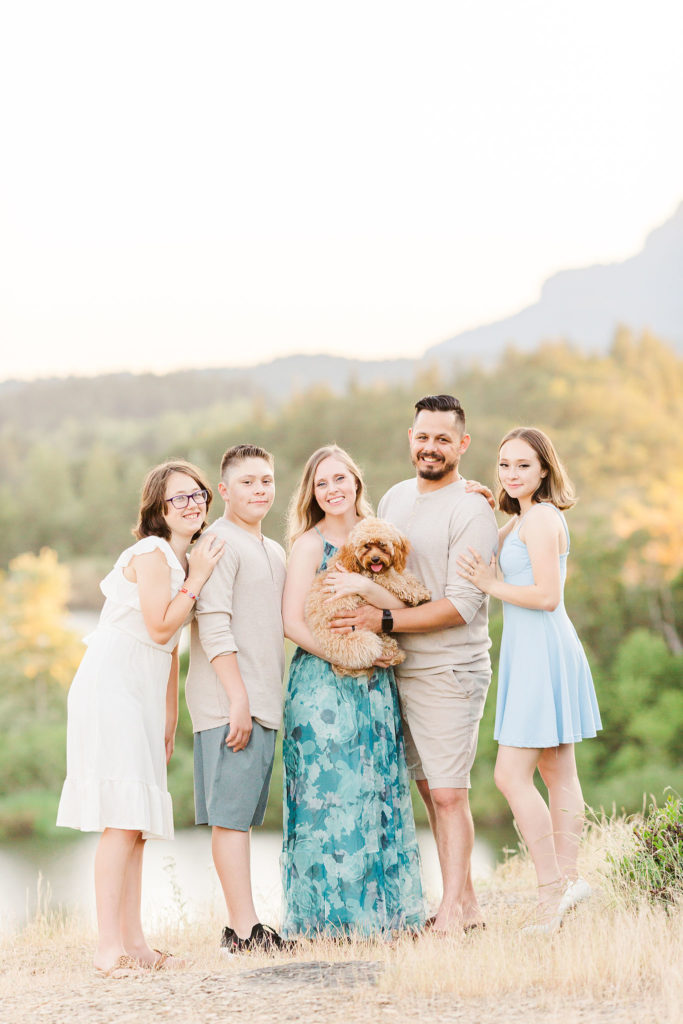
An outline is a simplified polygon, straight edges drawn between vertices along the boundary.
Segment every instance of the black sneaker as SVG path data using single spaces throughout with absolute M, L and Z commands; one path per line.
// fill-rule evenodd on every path
M 232 928 L 225 926 L 222 932 L 220 943 L 221 951 L 230 954 L 252 951 L 269 952 L 288 948 L 294 943 L 284 939 L 273 929 L 266 925 L 258 923 L 253 926 L 249 938 L 240 938 Z

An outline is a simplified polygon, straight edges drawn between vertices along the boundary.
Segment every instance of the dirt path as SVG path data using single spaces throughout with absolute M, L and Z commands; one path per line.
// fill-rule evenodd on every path
M 17 934 L 0 937 L 0 1024 L 219 1024 L 242 1021 L 257 1024 L 366 1024 L 395 1021 L 408 1024 L 678 1024 L 683 997 L 679 950 L 683 947 L 683 914 L 617 896 L 604 874 L 605 844 L 594 843 L 583 854 L 594 891 L 592 899 L 568 916 L 560 932 L 551 938 L 525 935 L 522 929 L 536 905 L 532 868 L 517 858 L 498 869 L 493 886 L 480 894 L 487 922 L 486 930 L 443 937 L 430 932 L 414 937 L 404 935 L 391 941 L 353 939 L 345 944 L 317 938 L 270 957 L 257 953 L 228 958 L 217 949 L 222 921 L 215 910 L 195 921 L 161 920 L 150 932 L 156 946 L 180 952 L 190 963 L 182 969 L 143 972 L 122 980 L 100 979 L 90 966 L 96 938 L 90 923 L 46 910 Z
M 365 1024 L 369 1021 L 415 1020 L 485 1024 L 508 1022 L 515 1024 L 583 1024 L 603 1021 L 616 1024 L 656 1024 L 644 1000 L 627 1004 L 586 999 L 556 1001 L 534 995 L 501 1006 L 500 1000 L 462 1000 L 449 995 L 423 1000 L 384 990 L 381 983 L 387 964 L 373 959 L 330 961 L 321 959 L 260 961 L 258 966 L 249 959 L 216 960 L 202 968 L 194 966 L 182 970 L 147 973 L 121 980 L 101 980 L 83 966 L 83 948 L 61 950 L 61 970 L 55 971 L 55 949 L 38 949 L 32 964 L 27 962 L 25 949 L 7 957 L 0 968 L 2 995 L 0 1017 L 2 1024 L 141 1024 L 157 1021 L 166 1024 L 217 1024 L 231 1020 L 278 1024 L 302 1021 L 308 1024 Z

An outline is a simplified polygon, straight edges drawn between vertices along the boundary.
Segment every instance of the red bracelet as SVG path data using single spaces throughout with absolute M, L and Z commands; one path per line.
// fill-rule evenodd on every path
M 181 587 L 178 593 L 183 594 L 187 594 L 192 600 L 196 600 L 197 596 L 193 593 L 186 587 Z

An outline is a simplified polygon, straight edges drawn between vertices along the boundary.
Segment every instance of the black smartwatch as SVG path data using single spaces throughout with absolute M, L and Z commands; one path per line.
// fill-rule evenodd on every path
M 381 628 L 382 632 L 391 633 L 394 627 L 393 616 L 391 610 L 383 609 L 382 612 Z

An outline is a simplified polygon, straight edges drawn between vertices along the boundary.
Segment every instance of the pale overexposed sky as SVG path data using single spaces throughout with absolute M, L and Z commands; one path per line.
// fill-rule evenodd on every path
M 647 232 L 670 216 L 683 197 L 683 134 L 681 130 L 683 8 L 678 0 L 463 0 L 345 0 L 194 0 L 122 0 L 109 4 L 83 0 L 22 0 L 0 16 L 0 134 L 4 155 L 0 169 L 0 379 L 125 369 L 159 371 L 188 366 L 249 364 L 296 352 L 323 352 L 373 358 L 414 355 L 463 329 L 500 318 L 534 301 L 545 278 L 561 268 L 622 259 L 639 250 Z

